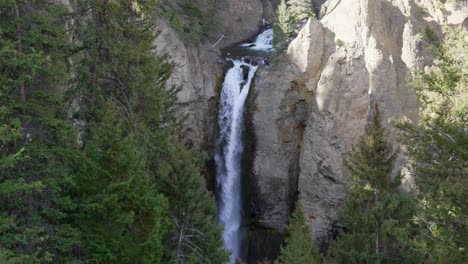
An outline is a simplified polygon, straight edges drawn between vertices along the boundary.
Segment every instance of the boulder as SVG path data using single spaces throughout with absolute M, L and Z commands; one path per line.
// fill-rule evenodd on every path
M 287 50 L 288 59 L 303 73 L 307 72 L 306 77 L 310 77 L 315 76 L 320 67 L 323 54 L 324 44 L 324 36 L 322 24 L 317 19 L 310 18 L 294 40 L 290 44 Z

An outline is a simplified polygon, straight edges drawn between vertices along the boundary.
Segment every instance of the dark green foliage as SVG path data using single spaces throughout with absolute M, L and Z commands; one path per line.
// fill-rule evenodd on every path
M 285 47 L 293 36 L 298 33 L 301 28 L 301 24 L 304 20 L 315 16 L 315 13 L 313 11 L 312 4 L 311 0 L 281 0 L 277 10 L 277 15 L 275 24 L 273 25 L 274 35 L 274 44 L 277 49 L 281 49 Z
M 170 229 L 166 240 L 168 245 L 165 258 L 167 263 L 225 263 L 229 260 L 229 256 L 228 252 L 224 250 L 223 242 L 221 236 L 221 229 L 215 219 L 216 209 L 214 201 L 207 189 L 203 176 L 199 174 L 199 167 L 200 162 L 195 159 L 193 154 L 181 145 L 174 143 L 166 150 L 168 150 L 161 159 L 168 161 L 162 169 L 163 173 L 158 181 L 162 183 L 159 186 L 161 192 L 165 194 L 168 198 L 170 206 Z
M 193 2 L 195 1 L 185 0 L 184 1 L 170 2 L 162 4 L 162 16 L 167 18 L 173 28 L 180 33 L 185 40 L 189 42 L 198 42 L 209 36 L 216 29 L 217 17 L 216 12 L 219 4 L 221 4 L 219 0 L 208 0 Z
M 330 256 L 333 261 L 339 263 L 419 263 L 419 258 L 410 245 L 412 235 L 411 222 L 414 212 L 415 199 L 411 193 L 400 193 L 398 189 L 400 182 L 400 174 L 393 174 L 396 153 L 392 149 L 384 129 L 381 124 L 380 114 L 376 106 L 372 123 L 367 127 L 366 132 L 346 159 L 346 166 L 351 173 L 351 179 L 348 185 L 348 191 L 342 215 L 342 220 L 345 230 L 340 236 L 331 250 Z
M 76 81 L 75 97 L 84 101 L 80 116 L 88 123 L 85 140 L 87 155 L 93 157 L 91 164 L 105 165 L 102 169 L 94 168 L 94 172 L 82 172 L 97 183 L 93 184 L 85 183 L 81 186 L 97 185 L 90 190 L 92 210 L 81 212 L 86 221 L 80 224 L 89 234 L 85 240 L 92 257 L 107 261 L 145 261 L 149 259 L 138 247 L 128 247 L 129 244 L 143 245 L 156 251 L 145 251 L 154 255 L 154 261 L 158 264 L 164 252 L 163 262 L 190 263 L 223 263 L 227 256 L 222 246 L 220 226 L 214 220 L 215 211 L 214 202 L 207 192 L 203 178 L 199 173 L 201 167 L 193 161 L 193 154 L 177 142 L 177 124 L 172 110 L 179 87 L 167 88 L 165 84 L 174 66 L 163 58 L 156 57 L 152 52 L 154 36 L 152 32 L 153 28 L 150 17 L 145 16 L 152 10 L 141 8 L 135 13 L 124 0 L 104 4 L 100 1 L 87 1 L 82 8 L 92 5 L 93 23 L 84 23 L 79 26 L 77 34 L 85 36 L 83 40 L 84 55 L 80 63 L 81 70 Z M 162 198 L 157 193 L 165 195 L 170 205 L 166 210 Z M 106 219 L 101 224 L 93 225 L 92 219 Z M 101 203 L 109 199 L 108 206 Z M 161 249 L 163 236 L 166 241 Z M 179 232 L 184 239 L 179 240 Z
M 467 130 L 468 118 L 467 59 L 468 49 L 467 34 L 466 30 L 455 30 L 447 33 L 447 37 L 442 44 L 436 44 L 435 51 L 437 58 L 436 64 L 430 70 L 417 72 L 412 81 L 412 85 L 419 97 L 422 105 L 420 122 L 416 125 L 406 122 L 400 122 L 396 124 L 402 131 L 402 141 L 408 145 L 408 152 L 413 162 L 412 166 L 420 201 L 416 221 L 421 230 L 421 234 L 418 238 L 417 248 L 425 254 L 425 263 L 465 263 L 467 258 L 466 247 L 468 243 L 467 224 L 467 214 L 468 184 L 467 180 L 468 140 Z
M 291 15 L 295 21 L 301 21 L 301 20 L 310 18 L 315 16 L 312 6 L 312 0 L 288 0 L 288 4 L 290 8 L 290 11 Z
M 430 43 L 437 44 L 439 41 L 439 39 L 435 33 L 431 28 L 427 26 L 425 30 L 425 36 L 426 40 L 430 42 Z
M 67 74 L 66 59 L 67 50 L 65 31 L 63 27 L 65 10 L 60 6 L 54 5 L 47 1 L 39 1 L 26 4 L 21 1 L 2 1 L 0 6 L 0 83 L 0 257 L 3 263 L 36 263 L 54 260 L 62 262 L 70 259 L 70 250 L 77 236 L 77 231 L 65 221 L 75 207 L 67 191 L 73 182 L 71 173 L 80 155 L 75 144 L 75 138 L 70 138 L 75 132 L 64 116 L 60 90 L 61 80 Z
M 313 244 L 311 237 L 311 233 L 307 224 L 302 209 L 302 207 L 298 201 L 296 204 L 296 208 L 290 220 L 289 229 L 289 233 L 285 241 L 285 245 L 281 249 L 281 254 L 274 264 L 312 264 L 321 263 L 321 257 Z
M 89 0 L 81 1 L 77 8 L 79 14 L 90 15 L 94 18 L 90 21 L 82 20 L 74 25 L 76 29 L 75 35 L 81 36 L 82 43 L 80 49 L 84 51 L 79 54 L 76 67 L 78 72 L 74 81 L 75 89 L 71 90 L 70 95 L 75 100 L 81 100 L 82 104 L 79 117 L 88 122 L 98 122 L 102 115 L 100 106 L 107 101 L 112 101 L 128 125 L 136 129 L 141 128 L 146 123 L 159 127 L 163 125 L 170 118 L 168 105 L 172 104 L 171 94 L 172 90 L 166 91 L 165 82 L 170 75 L 172 68 L 172 64 L 168 63 L 162 58 L 158 58 L 152 53 L 154 36 L 152 32 L 154 25 L 148 15 L 156 1 L 152 1 L 153 5 L 146 1 L 150 9 L 144 9 L 142 5 L 137 11 L 132 9 L 131 4 L 127 1 L 112 1 L 106 4 L 102 1 Z M 147 111 L 151 113 L 153 120 L 140 120 L 143 116 L 138 115 Z M 151 94 L 151 98 L 146 97 Z
M 116 114 L 116 108 L 109 105 L 105 109 L 103 120 L 98 124 L 92 125 L 93 134 L 86 144 L 84 151 L 86 158 L 76 175 L 76 187 L 79 192 L 79 204 L 76 212 L 73 216 L 73 224 L 79 227 L 82 238 L 82 245 L 85 251 L 82 256 L 78 254 L 79 258 L 87 259 L 88 258 L 98 262 L 115 263 L 129 263 L 133 262 L 144 263 L 160 263 L 163 249 L 162 240 L 166 218 L 166 201 L 162 195 L 157 192 L 150 174 L 147 170 L 147 162 L 141 151 L 134 135 L 125 133 L 125 127 Z
M 376 105 L 374 116 L 371 124 L 366 129 L 365 135 L 361 138 L 352 151 L 345 160 L 345 165 L 349 170 L 353 179 L 352 183 L 356 182 L 369 185 L 371 189 L 377 192 L 382 192 L 390 190 L 395 191 L 400 184 L 400 175 L 392 176 L 392 171 L 394 167 L 395 160 L 397 153 L 392 151 L 392 146 L 388 141 L 385 129 L 382 127 L 380 113 Z
M 170 7 L 168 7 L 166 11 L 161 14 L 169 21 L 169 22 L 174 29 L 179 32 L 184 32 L 184 25 L 181 21 L 178 14 L 176 12 L 174 8 Z
M 186 238 L 183 245 L 184 259 L 187 263 L 223 263 L 228 255 L 222 246 L 220 226 L 214 220 L 215 210 L 214 201 L 206 189 L 196 155 L 178 142 L 178 125 L 173 108 L 179 87 L 165 87 L 174 65 L 153 53 L 154 27 L 150 15 L 157 4 L 155 0 L 135 1 L 117 0 L 113 1 L 91 0 L 75 2 L 72 14 L 56 1 L 1 1 L 0 7 L 0 263 L 58 263 L 85 262 L 108 263 L 167 263 L 179 249 L 172 241 L 165 243 L 163 239 L 171 239 L 178 231 L 176 223 L 187 223 Z M 183 209 L 190 214 L 178 214 L 175 209 Z M 180 185 L 167 185 L 170 180 L 176 180 Z M 80 131 L 74 127 L 72 123 L 79 124 Z M 70 121 L 66 113 L 75 118 Z M 174 208 L 168 202 L 177 204 Z
M 289 37 L 292 35 L 294 27 L 293 23 L 293 19 L 290 13 L 287 5 L 286 0 L 282 0 L 277 10 L 277 16 L 276 21 L 273 26 L 274 38 L 274 43 L 275 47 L 281 47 L 289 42 Z

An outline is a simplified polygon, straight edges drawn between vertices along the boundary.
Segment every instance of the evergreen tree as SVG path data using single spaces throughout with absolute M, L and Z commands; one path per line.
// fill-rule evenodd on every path
M 412 85 L 419 97 L 422 106 L 420 114 L 421 118 L 419 124 L 415 125 L 408 122 L 401 122 L 396 125 L 402 129 L 402 138 L 407 147 L 411 159 L 419 197 L 419 203 L 416 221 L 422 232 L 418 239 L 417 247 L 426 255 L 425 263 L 465 263 L 467 258 L 466 247 L 468 243 L 467 213 L 468 185 L 467 178 L 468 142 L 467 130 L 468 124 L 468 77 L 467 73 L 468 65 L 468 35 L 466 30 L 461 29 L 447 32 L 447 37 L 441 44 L 436 43 L 434 49 L 437 59 L 434 66 L 426 71 L 418 71 L 412 81 Z
M 288 0 L 288 4 L 290 7 L 290 13 L 294 20 L 294 21 L 298 22 L 302 20 L 307 19 L 314 16 L 313 8 L 312 4 L 312 0 Z
M 161 1 L 161 16 L 167 19 L 173 28 L 178 32 L 185 42 L 194 43 L 202 41 L 207 37 L 218 37 L 213 35 L 217 30 L 219 9 L 222 5 L 222 1 L 212 0 L 204 0 L 198 1 L 184 0 L 182 1 Z
M 76 195 L 80 205 L 73 222 L 76 227 L 81 230 L 82 244 L 78 251 L 80 260 L 93 259 L 101 262 L 126 263 L 132 262 L 147 263 L 160 263 L 163 252 L 162 239 L 167 229 L 167 206 L 166 199 L 156 191 L 156 176 L 160 171 L 160 167 L 151 165 L 158 160 L 151 160 L 169 138 L 169 132 L 166 128 L 172 123 L 171 109 L 174 102 L 176 89 L 166 89 L 165 83 L 172 70 L 171 64 L 153 54 L 154 26 L 149 15 L 157 1 L 106 1 L 90 0 L 78 2 L 76 14 L 85 16 L 74 25 L 75 30 L 74 34 L 81 40 L 76 65 L 77 72 L 74 87 L 69 93 L 70 100 L 80 101 L 80 110 L 74 115 L 86 123 L 83 140 L 85 145 L 84 151 L 86 161 L 76 175 L 77 186 Z
M 280 49 L 284 47 L 288 43 L 290 38 L 295 34 L 299 32 L 301 28 L 299 24 L 302 20 L 310 18 L 315 16 L 312 6 L 311 0 L 282 0 L 279 5 L 277 11 L 277 15 L 275 24 L 273 25 L 274 35 L 274 45 Z
M 84 250 L 77 252 L 77 257 L 83 259 L 92 259 L 97 262 L 118 263 L 160 263 L 163 249 L 162 239 L 165 231 L 166 201 L 162 195 L 157 193 L 151 177 L 147 170 L 147 162 L 141 152 L 134 135 L 125 131 L 125 126 L 116 113 L 115 108 L 110 105 L 104 108 L 104 119 L 98 124 L 93 124 L 91 128 L 93 135 L 87 141 L 84 151 L 86 158 L 76 175 L 77 195 L 80 199 L 78 210 L 73 216 L 73 223 L 81 230 L 82 246 Z
M 294 27 L 294 23 L 287 4 L 286 5 L 286 0 L 282 0 L 278 7 L 277 14 L 277 18 L 275 24 L 273 25 L 274 37 L 274 46 L 280 47 L 286 43 L 284 42 L 288 42 L 290 36 L 292 35 Z
M 205 181 L 203 176 L 199 174 L 200 168 L 200 161 L 196 159 L 192 153 L 183 146 L 173 142 L 168 148 L 168 152 L 161 158 L 167 162 L 163 170 L 165 174 L 161 175 L 159 188 L 168 198 L 170 206 L 170 213 L 171 223 L 170 230 L 167 237 L 168 245 L 166 252 L 166 263 L 226 263 L 229 259 L 229 254 L 224 248 L 221 233 L 222 229 L 215 219 L 216 212 L 216 208 L 214 200 L 211 194 L 207 191 Z
M 173 107 L 179 87 L 166 87 L 166 83 L 174 65 L 153 54 L 154 26 L 149 16 L 153 1 L 144 1 L 149 5 L 133 9 L 129 2 L 124 0 L 111 1 L 89 0 L 80 2 L 80 11 L 86 15 L 86 10 L 92 9 L 92 19 L 76 25 L 77 35 L 82 36 L 82 57 L 78 64 L 79 71 L 72 96 L 81 99 L 83 105 L 77 115 L 88 123 L 85 135 L 86 154 L 95 170 L 85 171 L 77 178 L 82 179 L 87 175 L 94 184 L 83 183 L 79 189 L 79 193 L 85 192 L 87 197 L 95 197 L 89 201 L 93 210 L 80 213 L 85 220 L 77 223 L 86 235 L 86 249 L 90 250 L 89 256 L 105 261 L 116 261 L 145 259 L 133 245 L 149 244 L 149 248 L 158 249 L 152 253 L 159 257 L 161 234 L 165 237 L 163 263 L 222 263 L 227 261 L 227 254 L 223 247 L 220 228 L 215 219 L 215 205 L 205 186 L 203 178 L 198 172 L 200 168 L 194 161 L 194 154 L 178 142 L 177 128 Z M 146 222 L 139 220 L 133 212 L 145 212 L 138 204 L 140 200 L 135 198 L 129 200 L 123 194 L 137 192 L 142 197 L 146 197 L 148 207 L 144 215 L 161 216 L 154 218 L 146 218 Z M 158 197 L 154 190 L 166 197 L 169 205 L 168 212 L 163 207 L 162 198 L 151 202 L 148 197 Z M 144 236 L 139 230 L 153 230 L 154 236 Z M 92 224 L 92 219 L 104 217 L 108 221 Z M 111 199 L 108 205 L 99 203 L 103 200 Z M 123 221 L 117 215 L 127 215 Z M 117 115 L 109 120 L 112 112 Z M 109 155 L 109 150 L 116 154 Z M 143 188 L 146 183 L 149 188 Z
M 297 201 L 296 208 L 290 220 L 289 229 L 289 233 L 285 241 L 285 246 L 281 248 L 281 254 L 275 262 L 277 264 L 310 264 L 321 263 L 321 258 L 311 239 L 311 233 L 307 224 L 303 213 L 301 204 Z
M 166 89 L 165 83 L 171 73 L 172 64 L 166 62 L 164 58 L 156 56 L 153 52 L 154 44 L 154 24 L 150 15 L 157 1 L 153 0 L 139 1 L 134 2 L 123 0 L 109 1 L 88 0 L 79 2 L 76 13 L 83 15 L 74 25 L 75 30 L 74 34 L 78 36 L 81 42 L 77 49 L 82 51 L 77 55 L 75 87 L 70 94 L 70 100 L 79 100 L 81 104 L 77 117 L 87 122 L 99 122 L 102 115 L 99 108 L 107 101 L 112 101 L 130 129 L 143 130 L 145 123 L 160 127 L 165 126 L 169 115 L 168 110 L 173 103 L 175 89 Z M 139 114 L 146 110 L 150 111 L 154 120 L 139 120 L 143 118 Z
M 67 191 L 73 184 L 71 173 L 80 156 L 75 139 L 76 132 L 68 122 L 63 109 L 61 92 L 67 75 L 67 59 L 68 48 L 64 25 L 66 9 L 54 1 L 1 1 L 0 6 L 0 156 L 0 257 L 2 263 L 14 263 L 65 262 L 71 260 L 71 249 L 77 240 L 77 231 L 66 222 L 69 214 L 75 207 Z
M 411 238 L 412 234 L 411 221 L 414 214 L 414 196 L 409 193 L 401 193 L 397 190 L 400 185 L 400 174 L 393 175 L 396 153 L 393 151 L 381 122 L 380 114 L 377 105 L 372 122 L 366 129 L 366 133 L 360 139 L 347 158 L 345 163 L 351 174 L 347 196 L 342 214 L 342 220 L 345 230 L 339 237 L 330 254 L 333 261 L 340 263 L 411 263 L 419 261 L 418 256 L 411 248 Z

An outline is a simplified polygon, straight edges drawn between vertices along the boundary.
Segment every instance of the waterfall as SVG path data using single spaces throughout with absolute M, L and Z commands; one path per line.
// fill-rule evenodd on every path
M 251 47 L 252 49 L 267 50 L 272 49 L 273 43 L 273 29 L 267 29 L 258 36 L 253 44 L 255 44 L 255 46 Z
M 241 234 L 240 229 L 242 220 L 241 177 L 241 163 L 243 146 L 242 141 L 243 120 L 244 104 L 249 91 L 251 82 L 257 67 L 240 61 L 234 60 L 234 65 L 226 74 L 221 95 L 219 119 L 220 127 L 220 137 L 222 144 L 222 156 L 223 160 L 219 160 L 217 180 L 220 189 L 219 202 L 219 218 L 224 227 L 223 239 L 224 239 L 226 248 L 232 251 L 232 260 L 240 256 L 240 250 Z M 246 81 L 244 75 L 242 65 L 248 67 L 249 71 Z
M 250 89 L 251 83 L 258 66 L 255 66 L 241 58 L 242 59 L 228 59 L 234 64 L 226 73 L 220 97 L 219 123 L 220 133 L 217 153 L 215 157 L 217 172 L 218 200 L 218 217 L 221 223 L 224 227 L 223 237 L 226 248 L 231 251 L 231 259 L 229 263 L 234 263 L 236 258 L 242 257 L 241 247 L 242 235 L 241 229 L 243 217 L 242 202 L 242 164 L 243 144 L 242 140 L 244 105 Z M 255 42 L 263 49 L 271 49 L 272 31 L 266 30 L 270 32 L 265 34 L 260 34 Z
M 255 50 L 268 50 L 272 49 L 273 45 L 273 29 L 267 29 L 257 36 L 255 42 L 251 43 L 246 43 L 240 44 L 240 46 L 249 48 Z

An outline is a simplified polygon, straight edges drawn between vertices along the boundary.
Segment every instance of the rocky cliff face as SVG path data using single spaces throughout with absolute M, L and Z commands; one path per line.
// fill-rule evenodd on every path
M 338 212 L 345 196 L 345 184 L 348 176 L 342 165 L 342 156 L 363 132 L 366 124 L 372 114 L 370 110 L 374 104 L 379 104 L 385 118 L 417 120 L 417 100 L 406 83 L 412 69 L 422 67 L 431 63 L 431 57 L 427 49 L 430 44 L 424 33 L 429 29 L 440 36 L 442 23 L 461 24 L 468 14 L 466 5 L 446 4 L 443 12 L 433 5 L 432 1 L 394 0 L 360 0 L 352 1 L 330 0 L 322 5 L 320 21 L 311 18 L 284 54 L 280 55 L 276 65 L 262 70 L 258 74 L 252 107 L 251 107 L 253 134 L 256 143 L 251 176 L 254 192 L 253 199 L 255 220 L 258 225 L 282 231 L 286 225 L 294 197 L 298 194 L 317 243 L 324 248 L 333 236 L 339 223 Z M 395 137 L 392 127 L 388 125 L 391 137 Z M 411 185 L 411 179 L 407 179 L 406 186 Z M 400 157 L 400 164 L 404 164 L 404 158 Z
M 274 58 L 272 65 L 259 70 L 249 99 L 246 114 L 246 158 L 245 167 L 250 198 L 249 203 L 253 223 L 260 231 L 253 239 L 249 247 L 253 248 L 272 239 L 277 247 L 281 241 L 271 230 L 283 233 L 288 223 L 288 217 L 296 197 L 301 202 L 316 241 L 322 248 L 326 247 L 339 225 L 338 213 L 345 196 L 345 186 L 348 176 L 342 165 L 342 157 L 361 134 L 372 113 L 370 109 L 378 103 L 386 120 L 391 118 L 417 120 L 417 100 L 405 83 L 412 69 L 429 65 L 432 59 L 428 50 L 430 44 L 425 35 L 430 31 L 441 37 L 443 24 L 460 24 L 466 21 L 468 12 L 466 4 L 446 3 L 442 9 L 430 0 L 357 0 L 353 1 L 331 0 L 313 0 L 314 8 L 318 11 L 320 20 L 310 19 L 302 30 L 285 51 Z M 176 32 L 162 18 L 157 24 L 161 33 L 156 41 L 157 53 L 169 55 L 176 65 L 170 83 L 184 87 L 179 95 L 179 112 L 188 117 L 185 122 L 185 135 L 188 143 L 210 154 L 216 144 L 217 124 L 217 88 L 222 77 L 223 62 L 219 57 L 219 48 L 251 37 L 258 32 L 258 27 L 263 21 L 270 22 L 274 20 L 274 6 L 280 1 L 274 0 L 226 0 L 219 16 L 224 18 L 210 40 L 203 44 L 189 45 L 183 42 Z M 388 125 L 391 137 L 395 137 L 392 127 Z M 412 181 L 409 177 L 404 186 L 409 187 Z M 211 46 L 224 35 L 216 47 Z M 400 157 L 400 164 L 404 164 L 404 157 Z M 259 255 L 273 255 L 267 252 Z
M 272 22 L 274 18 L 274 4 L 276 0 L 223 0 L 217 14 L 212 14 L 219 17 L 220 24 L 215 27 L 215 31 L 210 34 L 211 38 L 201 43 L 186 43 L 180 35 L 170 25 L 163 17 L 156 18 L 157 30 L 159 34 L 155 42 L 157 54 L 166 55 L 176 64 L 169 82 L 170 85 L 180 85 L 183 89 L 178 95 L 178 105 L 177 109 L 181 116 L 186 116 L 184 124 L 184 133 L 187 143 L 200 150 L 211 152 L 216 144 L 217 122 L 217 100 L 219 84 L 222 79 L 222 69 L 225 62 L 219 58 L 219 48 L 237 42 L 251 38 L 256 35 L 263 22 Z M 206 0 L 197 0 L 201 6 Z M 221 38 L 215 47 L 212 46 Z

